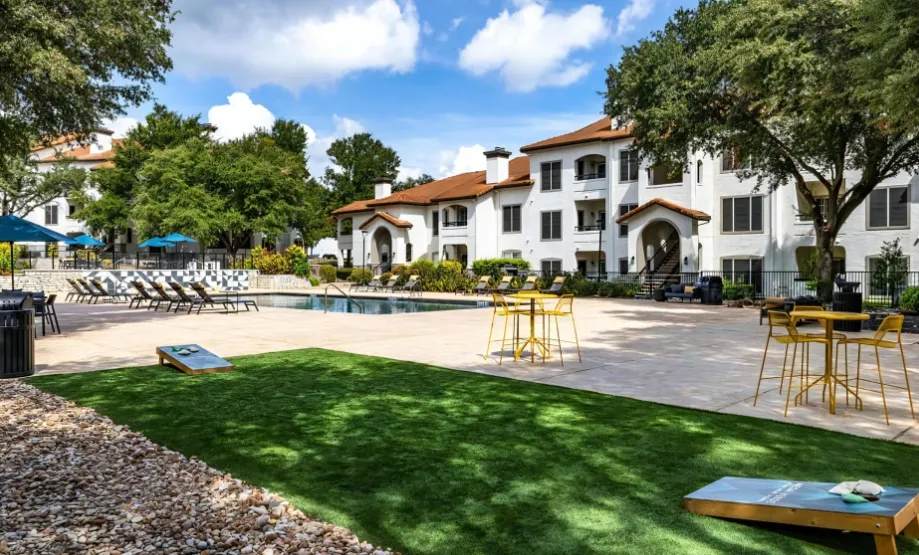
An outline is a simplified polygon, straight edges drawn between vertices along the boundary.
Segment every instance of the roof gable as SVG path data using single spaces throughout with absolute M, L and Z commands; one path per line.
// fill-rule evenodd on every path
M 703 212 L 689 208 L 673 202 L 660 198 L 655 198 L 647 202 L 616 219 L 616 223 L 624 223 L 636 215 L 654 206 L 658 206 L 673 211 L 690 218 L 702 221 L 711 221 L 711 216 Z
M 521 148 L 521 152 L 526 153 L 539 150 L 597 141 L 605 141 L 631 138 L 631 127 L 614 129 L 610 117 L 605 117 L 578 130 L 527 145 Z

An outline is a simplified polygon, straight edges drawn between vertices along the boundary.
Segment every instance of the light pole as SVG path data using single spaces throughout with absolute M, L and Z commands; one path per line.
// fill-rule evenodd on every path
M 366 241 L 367 231 L 362 229 L 362 272 L 361 274 L 363 279 L 365 277 L 367 256 L 366 249 Z

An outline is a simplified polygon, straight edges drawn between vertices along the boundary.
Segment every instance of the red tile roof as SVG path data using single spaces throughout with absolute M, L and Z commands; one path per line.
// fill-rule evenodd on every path
M 364 230 L 375 218 L 381 218 L 393 225 L 397 227 L 409 229 L 414 225 L 407 221 L 398 219 L 385 212 L 377 212 L 359 227 Z
M 38 143 L 32 146 L 32 152 L 55 146 L 68 143 L 77 139 L 77 135 L 71 134 L 55 138 L 45 143 Z M 111 136 L 114 132 L 110 130 L 102 128 L 98 128 L 93 132 Z
M 333 215 L 371 211 L 378 207 L 397 205 L 428 205 L 444 201 L 476 198 L 496 189 L 533 185 L 530 175 L 529 159 L 526 155 L 509 160 L 509 178 L 497 184 L 486 184 L 486 171 L 479 171 L 460 174 L 395 193 L 386 198 L 355 201 L 332 212 Z
M 628 212 L 622 216 L 616 219 L 616 223 L 621 223 L 626 221 L 641 212 L 653 206 L 657 205 L 681 214 L 690 218 L 703 221 L 710 221 L 711 217 L 703 212 L 685 207 L 683 206 L 661 198 L 655 198 Z
M 631 138 L 631 127 L 616 129 L 612 129 L 611 118 L 605 117 L 581 129 L 524 146 L 520 150 L 525 153 L 545 149 L 597 141 L 604 141 Z
M 82 145 L 75 148 L 50 155 L 40 159 L 39 162 L 56 162 L 63 158 L 71 158 L 77 161 L 107 161 L 113 159 L 114 155 L 113 149 L 92 153 L 89 145 Z M 113 148 L 120 145 L 123 141 L 122 139 L 113 139 L 112 144 Z

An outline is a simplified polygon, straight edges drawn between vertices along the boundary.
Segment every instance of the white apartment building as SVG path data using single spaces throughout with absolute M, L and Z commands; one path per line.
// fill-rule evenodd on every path
M 639 164 L 628 129 L 617 129 L 607 117 L 576 131 L 521 147 L 522 156 L 511 159 L 511 153 L 500 148 L 485 153 L 487 170 L 454 176 L 393 194 L 388 179 L 378 180 L 373 200 L 358 201 L 337 209 L 339 262 L 378 268 L 410 262 L 418 258 L 459 260 L 469 266 L 473 260 L 503 256 L 525 258 L 534 269 L 552 273 L 578 270 L 588 276 L 654 272 L 673 274 L 706 271 L 746 272 L 802 270 L 815 248 L 813 224 L 794 187 L 786 186 L 774 191 L 754 191 L 755 182 L 739 180 L 731 154 L 714 157 L 691 153 L 685 167 L 673 169 Z M 919 268 L 915 229 L 919 229 L 919 216 L 911 208 L 918 177 L 903 174 L 885 182 L 851 216 L 838 237 L 835 256 L 838 271 L 869 271 L 884 242 L 899 238 L 912 268 Z M 827 191 L 816 181 L 810 185 L 816 197 L 827 197 Z M 859 175 L 852 173 L 846 181 L 855 182 Z

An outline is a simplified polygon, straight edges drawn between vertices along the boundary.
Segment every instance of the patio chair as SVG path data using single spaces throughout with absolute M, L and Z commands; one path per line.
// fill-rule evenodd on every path
M 171 311 L 173 304 L 177 302 L 178 299 L 167 293 L 162 283 L 154 281 L 150 283 L 151 287 L 157 295 L 156 303 L 152 307 L 155 312 L 163 302 L 167 302 L 167 312 Z
M 490 276 L 481 276 L 472 290 L 472 293 L 477 294 L 488 294 L 489 290 Z
M 76 299 L 76 302 L 80 303 L 88 295 L 82 288 L 74 279 L 70 278 L 65 278 L 72 288 L 72 290 L 68 292 L 65 298 L 66 301 L 70 301 L 72 299 Z
M 496 288 L 492 289 L 492 292 L 497 292 L 502 293 L 512 291 L 511 284 L 513 276 L 506 275 L 505 277 L 504 275 Z
M 388 291 L 393 292 L 396 286 L 398 281 L 398 277 L 394 277 L 388 280 L 386 284 L 380 286 L 377 290 L 383 291 L 390 290 Z
M 140 308 L 142 302 L 147 301 L 148 303 L 146 308 L 150 309 L 157 300 L 157 299 L 150 295 L 150 294 L 146 289 L 143 282 L 139 280 L 135 280 L 130 282 L 137 292 L 137 294 L 130 299 L 129 308 Z M 133 306 L 135 302 L 137 306 Z
M 194 307 L 201 306 L 206 303 L 202 298 L 189 296 L 182 285 L 173 281 L 168 282 L 168 284 L 175 292 L 178 298 L 175 303 L 175 308 L 174 313 L 177 313 L 180 308 L 186 305 L 188 306 L 187 314 L 190 314 Z
M 96 304 L 102 296 L 86 279 L 82 278 L 77 278 L 77 282 L 82 286 L 86 293 L 87 297 L 87 304 Z
M 93 279 L 89 281 L 94 288 L 99 292 L 99 297 L 96 299 L 109 300 L 113 303 L 123 302 L 128 295 L 121 293 L 110 293 L 99 279 Z
M 415 291 L 420 295 L 422 291 L 422 287 L 420 277 L 419 275 L 411 275 L 406 283 L 402 286 L 393 288 L 393 292 L 398 291 L 407 291 L 411 296 Z
M 554 308 L 546 310 L 539 310 L 536 314 L 550 319 L 548 327 L 548 335 L 547 348 L 550 341 L 551 343 L 551 318 L 555 318 L 555 324 L 559 350 L 558 351 L 561 364 L 563 367 L 564 363 L 562 348 L 562 342 L 559 323 L 559 318 L 570 318 L 577 350 L 579 362 L 582 362 L 581 354 L 573 310 L 574 296 L 570 294 L 560 296 Z
M 504 329 L 502 335 L 502 339 L 501 348 L 499 356 L 499 366 L 503 361 L 503 357 L 506 340 L 508 324 L 513 317 L 514 321 L 514 327 L 518 326 L 517 320 L 521 315 L 529 317 L 529 310 L 521 309 L 519 300 L 514 300 L 514 304 L 510 305 L 504 296 L 495 292 L 491 292 L 494 310 L 488 338 L 484 356 L 483 358 L 487 360 L 490 353 L 495 321 L 497 317 L 501 317 L 505 318 Z M 516 354 L 518 336 L 512 329 L 513 350 Z
M 221 304 L 226 308 L 237 303 L 242 304 L 249 312 L 253 307 L 258 313 L 259 309 L 256 301 L 251 299 L 239 299 L 230 300 L 229 294 L 225 293 L 218 293 L 212 294 L 208 292 L 204 284 L 200 282 L 191 282 L 190 286 L 205 303 L 216 307 L 216 304 Z M 200 313 L 202 307 L 197 311 Z
M 557 276 L 553 281 L 550 288 L 542 290 L 542 292 L 547 293 L 556 294 L 561 293 L 564 286 L 565 278 L 564 276 Z
M 43 319 L 42 330 L 44 336 L 45 332 L 45 321 L 51 328 L 53 333 L 61 333 L 60 327 L 56 312 L 55 303 L 58 294 L 50 294 L 44 301 L 42 308 L 40 313 Z M 40 314 L 37 311 L 36 315 Z
M 531 275 L 526 278 L 526 280 L 520 290 L 523 291 L 536 291 L 536 286 L 537 276 Z

